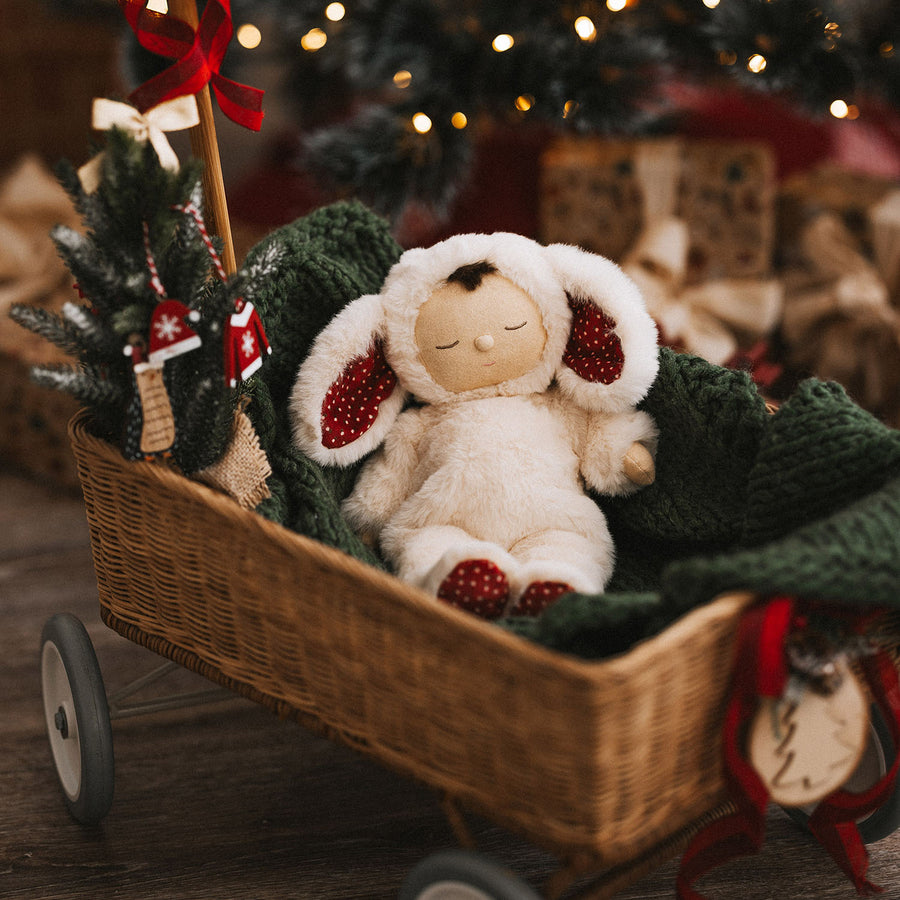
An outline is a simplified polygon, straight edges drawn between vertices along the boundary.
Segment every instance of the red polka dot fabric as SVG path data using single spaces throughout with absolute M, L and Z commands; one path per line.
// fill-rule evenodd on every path
M 509 596 L 509 586 L 506 576 L 496 564 L 486 559 L 461 561 L 443 581 L 438 591 L 438 597 L 453 606 L 486 619 L 494 619 L 502 615 Z
M 541 582 L 531 583 L 517 602 L 511 613 L 512 615 L 531 616 L 537 616 L 550 606 L 564 594 L 572 592 L 573 588 L 566 583 L 558 582 Z
M 386 361 L 381 343 L 375 342 L 367 354 L 354 358 L 329 389 L 323 402 L 321 420 L 323 446 L 330 449 L 346 446 L 359 438 L 374 424 L 380 404 L 390 396 L 396 385 L 396 375 Z
M 572 329 L 563 359 L 564 363 L 583 379 L 593 383 L 609 384 L 620 378 L 624 362 L 624 356 L 620 340 L 615 332 L 616 322 L 590 302 L 569 297 L 569 305 L 573 314 Z

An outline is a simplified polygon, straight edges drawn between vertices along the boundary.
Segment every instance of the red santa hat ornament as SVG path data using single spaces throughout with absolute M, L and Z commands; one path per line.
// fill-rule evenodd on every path
M 153 365 L 158 365 L 170 359 L 197 348 L 201 345 L 201 337 L 186 324 L 185 319 L 195 322 L 201 317 L 196 310 L 191 310 L 183 303 L 174 299 L 165 299 L 158 304 L 154 310 L 150 324 L 148 361 Z

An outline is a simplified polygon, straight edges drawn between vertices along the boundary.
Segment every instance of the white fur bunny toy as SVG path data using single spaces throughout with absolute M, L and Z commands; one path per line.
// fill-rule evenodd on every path
M 343 510 L 355 529 L 377 541 L 398 575 L 453 605 L 489 619 L 509 614 L 536 615 L 565 592 L 601 593 L 613 572 L 614 548 L 604 515 L 583 487 L 613 495 L 625 494 L 653 481 L 656 428 L 649 415 L 635 408 L 655 379 L 658 365 L 656 328 L 634 283 L 611 261 L 569 245 L 544 246 L 517 234 L 459 234 L 427 249 L 408 249 L 391 269 L 379 294 L 365 295 L 347 305 L 321 332 L 298 373 L 290 401 L 294 438 L 300 449 L 321 464 L 347 466 L 378 449 L 365 463 Z

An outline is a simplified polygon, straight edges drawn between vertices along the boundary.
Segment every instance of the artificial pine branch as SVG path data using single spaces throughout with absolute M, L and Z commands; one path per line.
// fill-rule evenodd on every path
M 200 346 L 163 362 L 163 379 L 176 424 L 175 461 L 187 474 L 210 464 L 223 454 L 229 438 L 235 398 L 223 375 L 223 324 L 234 309 L 237 278 L 226 284 L 218 277 L 194 219 L 179 208 L 190 202 L 201 206 L 201 162 L 194 160 L 173 173 L 162 167 L 151 144 L 138 142 L 121 130 L 107 132 L 98 190 L 85 193 L 71 164 L 57 166 L 58 177 L 83 217 L 86 233 L 60 227 L 51 232 L 58 251 L 76 280 L 86 304 L 67 303 L 60 314 L 20 306 L 12 314 L 20 324 L 50 340 L 78 360 L 77 366 L 41 366 L 32 371 L 35 382 L 68 392 L 90 407 L 103 435 L 114 440 L 127 432 L 128 413 L 138 403 L 134 345 L 145 354 L 152 345 L 151 325 L 158 306 L 164 299 L 176 299 L 201 316 L 189 325 L 201 339 Z M 160 284 L 151 281 L 151 264 L 157 268 Z
M 126 393 L 122 384 L 111 378 L 99 377 L 99 371 L 95 368 L 87 366 L 76 367 L 64 364 L 33 366 L 30 375 L 33 382 L 41 386 L 49 387 L 69 393 L 96 411 L 103 412 L 112 410 L 126 401 Z
M 63 304 L 62 315 L 69 327 L 76 330 L 78 343 L 83 355 L 89 356 L 93 350 L 99 358 L 107 357 L 118 349 L 118 344 L 104 327 L 95 314 L 87 307 L 70 301 Z
M 19 325 L 49 341 L 65 353 L 71 355 L 79 353 L 84 347 L 83 332 L 70 321 L 46 309 L 28 304 L 15 304 L 10 308 L 9 315 Z
M 270 279 L 275 275 L 278 266 L 284 255 L 284 248 L 275 242 L 270 242 L 252 257 L 252 261 L 248 261 L 239 271 L 236 276 L 236 283 L 239 293 L 255 293 Z
M 116 265 L 104 255 L 100 246 L 89 238 L 66 226 L 57 225 L 51 230 L 50 235 L 60 256 L 77 284 L 83 295 L 98 298 L 96 308 L 101 313 L 106 311 L 105 298 L 116 298 L 112 308 L 121 301 L 122 295 L 132 292 L 137 285 L 129 284 L 127 277 L 128 269 Z
M 319 130 L 305 142 L 303 161 L 317 177 L 337 187 L 347 189 L 386 216 L 399 216 L 408 204 L 418 201 L 444 214 L 455 198 L 470 162 L 472 145 L 463 133 L 442 122 L 432 135 L 422 136 L 411 133 L 408 122 L 413 110 L 398 115 L 397 109 L 369 107 L 347 124 Z

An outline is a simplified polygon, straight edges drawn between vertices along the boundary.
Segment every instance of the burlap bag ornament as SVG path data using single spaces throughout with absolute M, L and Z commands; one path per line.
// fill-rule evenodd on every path
M 230 442 L 224 454 L 217 462 L 194 475 L 198 480 L 230 496 L 243 508 L 254 509 L 264 500 L 272 496 L 266 481 L 273 474 L 267 456 L 260 444 L 259 437 L 245 411 L 250 399 L 244 397 L 235 411 Z

